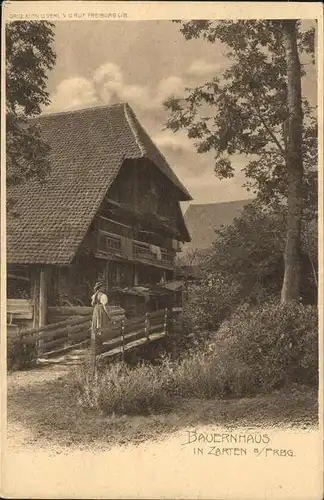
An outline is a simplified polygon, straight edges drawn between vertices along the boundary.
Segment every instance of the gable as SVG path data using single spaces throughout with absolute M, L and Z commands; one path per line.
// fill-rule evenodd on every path
M 43 185 L 36 181 L 25 183 L 24 189 L 16 190 L 18 217 L 8 217 L 7 226 L 7 262 L 12 263 L 21 263 L 66 264 L 70 263 L 88 228 L 105 194 L 118 172 L 123 161 L 121 157 L 112 157 L 102 165 L 88 162 L 88 168 L 81 173 L 82 169 L 78 161 L 66 169 L 64 163 L 56 171 L 50 182 Z
M 179 198 L 190 199 L 189 194 L 173 172 L 138 122 L 134 114 L 128 105 L 121 104 L 65 113 L 47 115 L 35 119 L 40 127 L 43 138 L 50 146 L 50 162 L 51 172 L 44 184 L 32 179 L 17 186 L 8 188 L 8 193 L 16 202 L 17 217 L 8 216 L 7 227 L 7 263 L 20 263 L 67 264 L 71 262 L 105 195 L 112 184 L 125 160 L 154 157 L 156 167 L 171 181 L 178 193 Z
M 169 179 L 162 175 L 155 165 L 151 165 L 148 159 L 144 158 L 139 160 L 125 161 L 109 189 L 107 196 L 107 201 L 111 208 L 111 201 L 120 204 L 120 208 L 136 212 L 144 224 L 148 222 L 147 216 L 151 214 L 150 221 L 150 226 L 154 219 L 156 223 L 155 227 L 157 232 L 159 227 L 164 232 L 166 226 L 170 228 L 172 236 L 180 241 L 190 241 L 190 236 L 186 227 L 178 198 L 178 192 Z

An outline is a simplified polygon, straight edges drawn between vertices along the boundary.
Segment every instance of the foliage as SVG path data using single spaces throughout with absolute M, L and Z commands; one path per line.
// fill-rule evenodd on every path
M 234 176 L 233 158 L 238 155 L 247 157 L 248 161 L 243 170 L 247 179 L 245 186 L 253 191 L 264 204 L 269 205 L 280 203 L 287 208 L 286 227 L 286 243 L 284 253 L 284 274 L 281 291 L 281 300 L 285 302 L 298 299 L 300 295 L 300 270 L 301 220 L 303 208 L 316 212 L 317 198 L 317 120 L 307 100 L 302 98 L 301 78 L 306 74 L 305 67 L 300 62 L 300 53 L 313 55 L 310 62 L 314 62 L 314 28 L 305 32 L 301 21 L 291 20 L 269 20 L 209 21 L 201 20 L 182 23 L 181 30 L 186 39 L 202 38 L 211 43 L 218 40 L 228 49 L 226 56 L 232 64 L 219 76 L 193 89 L 187 89 L 183 99 L 170 98 L 165 104 L 170 113 L 166 126 L 175 132 L 185 128 L 189 138 L 197 140 L 195 144 L 198 153 L 215 152 L 215 173 L 220 179 Z
M 251 204 L 246 207 L 241 216 L 235 219 L 232 224 L 217 231 L 216 237 L 210 257 L 205 266 L 207 272 L 214 276 L 224 275 L 233 279 L 241 285 L 241 289 L 245 296 L 256 302 L 260 302 L 258 295 L 262 290 L 266 290 L 268 294 L 277 293 L 280 289 L 280 283 L 283 270 L 282 255 L 285 243 L 285 221 L 283 212 L 266 211 L 258 204 Z
M 304 217 L 302 224 L 302 247 L 304 251 L 307 256 L 312 269 L 313 281 L 317 289 L 318 283 L 318 221 L 316 217 L 308 218 Z
M 183 308 L 183 321 L 185 325 L 185 329 L 192 333 L 197 341 L 201 340 L 201 336 L 202 332 L 211 332 L 216 331 L 224 319 L 230 316 L 237 306 L 241 303 L 244 290 L 238 281 L 232 279 L 209 276 L 207 273 L 204 278 L 198 282 L 193 284 L 189 287 L 187 300 Z
M 246 186 L 251 189 L 267 204 L 284 200 L 287 193 L 286 151 L 288 110 L 287 105 L 287 82 L 286 59 L 282 36 L 282 22 L 278 20 L 250 21 L 191 21 L 182 23 L 181 30 L 186 39 L 201 38 L 210 43 L 220 41 L 227 48 L 226 57 L 233 64 L 219 76 L 195 88 L 189 89 L 182 99 L 171 98 L 164 103 L 169 112 L 169 116 L 166 126 L 175 132 L 185 128 L 189 138 L 193 139 L 198 153 L 215 152 L 215 173 L 220 179 L 232 177 L 234 173 L 232 158 L 239 154 L 249 159 L 244 169 L 247 181 Z M 317 121 L 307 100 L 303 99 L 304 124 L 303 139 L 303 161 L 305 173 L 304 190 L 305 205 L 309 205 L 309 198 L 313 199 L 311 204 L 316 207 L 317 159 Z M 297 23 L 299 52 L 314 55 L 314 30 L 303 31 L 300 23 Z M 306 69 L 302 66 L 302 76 Z
M 23 370 L 31 368 L 36 365 L 37 357 L 37 352 L 35 344 L 27 345 L 22 343 L 14 342 L 8 337 L 7 350 L 7 369 L 10 371 Z
M 305 306 L 300 303 L 292 303 L 280 306 L 277 302 L 270 302 L 254 310 L 242 308 L 235 313 L 229 320 L 224 322 L 217 333 L 217 341 L 214 348 L 216 357 L 219 351 L 217 342 L 224 342 L 224 350 L 228 360 L 235 360 L 243 363 L 253 371 L 255 388 L 263 390 L 273 390 L 294 383 L 304 384 L 314 386 L 318 381 L 318 312 L 315 306 Z
M 206 251 L 207 250 L 194 247 L 193 248 L 189 248 L 184 254 L 179 257 L 178 255 L 176 259 L 176 264 L 180 269 L 185 266 L 186 267 L 193 268 L 194 266 L 198 266 L 204 259 L 206 255 Z
M 100 409 L 104 414 L 134 415 L 168 411 L 177 404 L 178 398 L 196 398 L 203 399 L 247 396 L 287 388 L 308 386 L 316 389 L 318 381 L 318 308 L 295 303 L 280 305 L 276 302 L 269 302 L 253 310 L 243 307 L 239 308 L 229 319 L 224 322 L 214 337 L 190 349 L 180 358 L 173 360 L 166 355 L 159 365 L 141 364 L 132 367 L 125 364 L 110 364 L 99 369 L 96 378 L 92 378 L 90 363 L 85 364 L 70 380 L 73 397 L 77 396 L 82 406 Z
M 187 300 L 184 306 L 184 316 L 192 331 L 216 331 L 222 321 L 230 316 L 237 307 L 245 303 L 254 306 L 259 306 L 270 298 L 278 295 L 280 291 L 284 269 L 282 256 L 285 244 L 285 210 L 264 209 L 259 203 L 255 202 L 246 206 L 240 217 L 236 218 L 231 225 L 223 227 L 216 232 L 216 239 L 208 255 L 199 267 L 200 279 L 190 286 Z M 304 302 L 312 304 L 317 303 L 317 243 L 317 223 L 305 219 L 304 223 L 302 252 L 301 256 L 302 266 L 302 277 L 301 295 Z
M 244 362 L 228 359 L 226 355 L 219 354 L 214 356 L 207 349 L 201 348 L 194 350 L 187 356 L 175 363 L 171 364 L 164 363 L 164 368 L 168 374 L 168 390 L 171 395 L 179 397 L 188 398 L 209 399 L 217 397 L 222 398 L 230 396 L 241 397 L 254 393 L 253 384 L 254 380 L 252 371 Z
M 35 123 L 28 119 L 40 114 L 43 106 L 50 104 L 49 94 L 46 89 L 47 79 L 47 71 L 53 68 L 56 58 L 52 45 L 54 39 L 53 24 L 45 21 L 16 21 L 6 24 L 6 147 L 7 169 L 7 185 L 16 185 L 32 177 L 37 177 L 40 181 L 44 179 L 49 170 L 48 155 L 49 149 L 41 137 L 39 129 Z M 13 200 L 9 200 L 8 208 L 12 208 Z
M 260 304 L 267 297 L 277 295 L 280 290 L 284 269 L 282 256 L 285 245 L 285 210 L 279 207 L 275 209 L 265 209 L 258 201 L 246 206 L 241 216 L 235 219 L 232 224 L 217 231 L 216 238 L 210 255 L 204 266 L 206 275 L 216 279 L 225 275 L 230 283 L 240 283 L 241 291 L 247 302 L 254 304 Z M 312 263 L 317 261 L 317 236 L 316 225 L 314 221 L 304 220 L 303 245 L 301 250 L 302 276 L 301 296 L 307 302 L 315 302 L 317 281 L 316 276 L 317 268 L 314 275 Z
M 74 374 L 74 378 L 72 384 L 74 396 L 76 391 L 82 405 L 99 409 L 106 414 L 127 415 L 140 414 L 145 415 L 161 411 L 168 409 L 169 399 L 165 389 L 165 377 L 161 369 L 148 364 L 144 364 L 138 365 L 135 369 L 125 364 L 112 364 L 99 371 L 98 376 L 94 379 L 92 378 L 90 364 L 86 363 L 83 368 Z

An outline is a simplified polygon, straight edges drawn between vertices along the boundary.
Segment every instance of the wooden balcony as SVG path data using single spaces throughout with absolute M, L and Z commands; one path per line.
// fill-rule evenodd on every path
M 133 240 L 133 259 L 136 261 L 147 262 L 148 264 L 152 264 L 156 266 L 171 269 L 173 269 L 174 265 L 174 254 L 171 252 L 158 246 L 154 246 L 146 243 Z
M 98 231 L 98 243 L 96 257 L 126 259 L 132 261 L 145 263 L 166 269 L 173 269 L 174 265 L 174 253 L 158 246 L 152 245 L 119 235 L 101 230 Z
M 122 237 L 118 235 L 106 232 L 99 229 L 98 236 L 97 254 L 109 255 L 113 256 L 116 255 L 121 257 L 123 256 L 122 247 L 121 240 L 122 242 Z

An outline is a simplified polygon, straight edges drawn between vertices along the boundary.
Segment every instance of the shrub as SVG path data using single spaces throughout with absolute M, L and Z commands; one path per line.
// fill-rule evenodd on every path
M 37 356 L 37 351 L 35 345 L 26 345 L 21 343 L 15 342 L 8 338 L 7 349 L 7 368 L 9 371 L 22 370 L 30 368 L 36 366 Z
M 241 397 L 271 391 L 285 387 L 291 388 L 305 386 L 315 388 L 318 380 L 317 308 L 294 303 L 286 305 L 282 305 L 272 302 L 254 310 L 242 307 L 228 320 L 224 322 L 212 339 L 197 346 L 191 345 L 185 357 L 173 361 L 166 353 L 158 365 L 142 364 L 132 367 L 125 364 L 114 364 L 99 367 L 97 377 L 93 380 L 89 363 L 85 364 L 74 376 L 72 380 L 73 394 L 77 392 L 80 402 L 87 407 L 97 408 L 108 414 L 147 414 L 169 410 L 175 403 L 177 397 L 206 399 L 218 397 Z
M 85 406 L 99 409 L 106 414 L 126 415 L 145 415 L 169 409 L 170 405 L 170 401 L 165 388 L 165 377 L 162 370 L 158 367 L 143 364 L 134 368 L 122 363 L 112 364 L 99 370 L 95 379 L 91 375 L 91 370 L 88 363 L 85 363 L 81 369 L 74 373 L 72 381 L 72 388 L 74 393 L 77 392 L 80 403 Z
M 192 332 L 199 335 L 203 332 L 208 332 L 215 331 L 225 319 L 229 317 L 236 308 L 241 304 L 243 300 L 241 296 L 242 291 L 240 285 L 231 280 L 210 275 L 208 275 L 198 283 L 191 285 L 188 291 L 188 296 L 183 309 L 183 321 L 185 330 Z
M 215 331 L 224 319 L 228 319 L 238 307 L 245 303 L 258 307 L 280 294 L 284 273 L 284 264 L 282 256 L 285 247 L 286 233 L 286 214 L 283 206 L 265 206 L 257 199 L 246 206 L 239 217 L 235 218 L 231 224 L 223 226 L 216 231 L 214 243 L 203 255 L 191 252 L 192 259 L 186 260 L 190 265 L 194 264 L 196 283 L 189 291 L 187 303 L 184 312 L 184 317 L 191 331 Z M 304 303 L 317 304 L 317 261 L 318 253 L 317 228 L 318 224 L 316 211 L 308 210 L 304 215 L 302 227 L 301 264 L 301 293 Z
M 316 306 L 305 306 L 300 303 L 294 303 L 283 305 L 273 302 L 265 305 L 255 310 L 240 308 L 230 319 L 223 323 L 217 334 L 217 339 L 226 345 L 225 351 L 229 363 L 233 360 L 246 364 L 253 372 L 255 382 L 260 389 L 270 390 L 294 383 L 316 386 L 318 377 L 318 315 Z
M 269 392 L 278 388 L 306 385 L 316 388 L 318 377 L 318 351 L 317 308 L 296 303 L 281 305 L 275 302 L 271 302 L 259 308 L 252 310 L 246 306 L 240 307 L 232 317 L 224 322 L 211 340 L 193 351 L 179 362 L 169 366 L 172 373 L 169 377 L 169 389 L 172 393 L 187 397 L 207 398 L 232 396 L 237 397 L 252 395 L 262 391 Z
M 216 355 L 212 353 L 197 350 L 197 352 L 191 354 L 180 362 L 175 364 L 170 368 L 171 372 L 168 382 L 168 389 L 171 394 L 187 398 L 193 397 L 200 399 L 208 399 L 218 397 L 237 396 L 237 397 L 245 395 L 251 385 L 251 378 L 253 375 L 250 369 L 242 362 L 229 362 L 220 355 Z

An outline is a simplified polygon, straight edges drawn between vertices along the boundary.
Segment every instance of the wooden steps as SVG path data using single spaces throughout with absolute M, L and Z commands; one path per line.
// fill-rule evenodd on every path
M 61 356 L 57 356 L 52 358 L 43 357 L 38 359 L 38 364 L 43 365 L 52 365 L 56 364 L 65 365 L 78 365 L 82 364 L 85 360 L 87 349 L 76 349 L 73 351 L 65 354 Z

